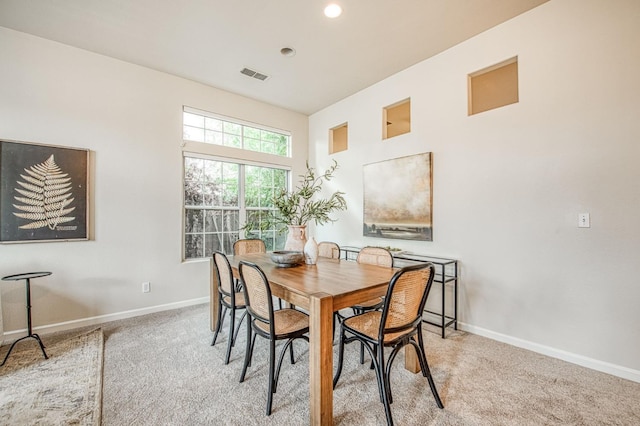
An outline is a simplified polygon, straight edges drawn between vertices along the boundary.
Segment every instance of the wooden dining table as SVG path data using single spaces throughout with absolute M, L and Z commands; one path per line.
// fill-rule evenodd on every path
M 316 265 L 303 264 L 293 267 L 284 268 L 276 265 L 270 258 L 270 253 L 256 253 L 228 257 L 234 274 L 238 278 L 238 266 L 241 260 L 257 264 L 264 272 L 269 282 L 273 295 L 309 312 L 310 329 L 309 344 L 310 425 L 333 425 L 333 312 L 340 310 L 385 294 L 390 280 L 397 269 L 364 264 L 346 260 L 319 258 Z M 415 351 L 405 351 L 405 367 L 413 372 L 420 371 Z

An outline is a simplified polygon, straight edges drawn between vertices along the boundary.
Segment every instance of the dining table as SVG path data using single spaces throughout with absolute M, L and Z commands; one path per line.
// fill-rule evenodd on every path
M 269 282 L 273 296 L 277 297 L 309 312 L 309 340 L 310 425 L 333 425 L 333 324 L 334 312 L 386 294 L 389 282 L 397 269 L 372 265 L 341 259 L 319 258 L 316 264 L 301 264 L 291 267 L 282 267 L 273 262 L 270 252 L 228 256 L 235 277 L 239 278 L 238 267 L 241 261 L 254 263 L 262 269 Z M 410 346 L 405 347 L 405 369 L 415 372 L 420 371 L 419 363 L 414 350 L 407 350 Z

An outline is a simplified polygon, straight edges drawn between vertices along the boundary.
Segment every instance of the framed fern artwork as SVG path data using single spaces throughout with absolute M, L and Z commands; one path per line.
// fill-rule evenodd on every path
M 5 140 L 0 140 L 0 243 L 88 240 L 88 179 L 89 151 L 85 149 L 71 148 Z

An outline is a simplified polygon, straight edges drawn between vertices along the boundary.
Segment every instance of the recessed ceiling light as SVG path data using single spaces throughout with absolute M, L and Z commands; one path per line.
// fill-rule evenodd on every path
M 295 49 L 294 49 L 290 47 L 283 47 L 280 51 L 280 53 L 284 56 L 290 57 L 295 56 L 296 52 Z
M 342 8 L 338 5 L 334 3 L 331 4 L 329 4 L 324 10 L 324 15 L 330 18 L 335 18 L 341 15 L 342 11 Z

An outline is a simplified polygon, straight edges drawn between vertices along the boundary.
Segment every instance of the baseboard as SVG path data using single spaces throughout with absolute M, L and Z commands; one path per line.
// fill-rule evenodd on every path
M 485 337 L 545 355 L 598 371 L 636 382 L 640 383 L 640 371 L 583 356 L 510 336 L 499 333 L 479 327 L 459 322 L 458 328 L 467 332 Z
M 52 324 L 34 327 L 33 331 L 39 334 L 45 334 L 100 324 L 116 320 L 125 319 L 152 313 L 181 308 L 210 302 L 208 297 L 199 298 L 148 307 L 115 313 Z M 17 339 L 25 335 L 26 329 L 19 330 L 5 331 L 4 336 L 5 344 L 9 341 Z

